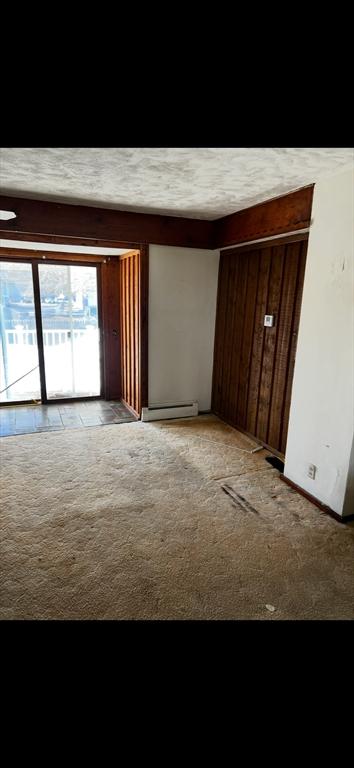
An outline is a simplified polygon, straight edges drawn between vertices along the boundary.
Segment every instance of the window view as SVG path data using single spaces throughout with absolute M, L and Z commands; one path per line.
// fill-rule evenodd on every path
M 48 264 L 39 264 L 40 303 L 42 322 L 45 371 L 45 381 L 48 399 L 95 396 L 100 394 L 100 358 L 97 292 L 97 269 L 93 266 Z M 0 402 L 28 400 L 40 400 L 41 394 L 34 296 L 31 264 L 0 261 Z
M 7 262 L 0 262 L 0 335 L 1 339 L 0 350 L 0 402 L 28 400 L 36 400 L 40 398 L 40 383 L 35 314 L 31 264 L 26 264 Z
M 47 395 L 49 399 L 91 396 L 100 394 L 99 335 L 97 297 L 97 272 L 95 267 L 47 264 L 39 264 L 39 276 Z

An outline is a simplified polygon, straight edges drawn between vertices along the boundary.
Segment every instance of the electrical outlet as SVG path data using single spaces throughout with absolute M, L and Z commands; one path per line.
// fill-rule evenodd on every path
M 314 464 L 309 464 L 308 467 L 307 475 L 312 479 L 314 479 L 316 474 L 317 468 Z

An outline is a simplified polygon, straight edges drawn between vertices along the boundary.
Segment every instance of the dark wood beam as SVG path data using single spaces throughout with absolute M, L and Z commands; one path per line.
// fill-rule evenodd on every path
M 0 222 L 0 238 L 7 238 L 11 235 L 42 236 L 74 238 L 80 241 L 94 240 L 96 245 L 103 245 L 115 243 L 140 243 L 203 248 L 209 248 L 212 240 L 213 222 L 203 220 L 119 211 L 93 207 L 64 204 L 5 196 L 0 196 L 0 209 L 13 210 L 17 215 L 15 219 Z
M 245 242 L 291 232 L 310 226 L 313 191 L 314 185 L 310 185 L 291 193 L 259 204 L 214 221 L 214 234 L 213 247 L 221 248 Z
M 0 238 L 83 245 L 114 247 L 138 247 L 142 244 L 151 244 L 203 248 L 221 248 L 245 242 L 299 230 L 310 226 L 313 191 L 313 184 L 291 193 L 259 204 L 214 221 L 209 221 L 157 215 L 126 212 L 93 207 L 63 204 L 0 195 L 0 208 L 14 210 L 17 215 L 16 219 L 0 223 Z

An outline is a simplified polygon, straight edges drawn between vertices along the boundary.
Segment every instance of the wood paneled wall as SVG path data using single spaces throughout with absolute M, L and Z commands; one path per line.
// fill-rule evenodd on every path
M 122 256 L 119 261 L 120 271 L 121 350 L 121 367 L 122 399 L 132 409 L 136 415 L 140 415 L 142 406 L 142 367 L 141 363 L 142 339 L 142 287 L 141 272 L 142 260 L 140 251 L 132 251 Z
M 276 240 L 256 246 L 252 245 L 222 252 L 220 259 L 214 357 L 212 410 L 226 421 L 252 435 L 281 454 L 285 453 L 293 375 L 307 247 L 307 236 L 298 235 L 293 237 Z M 275 315 L 274 327 L 264 327 L 264 314 Z
M 120 342 L 120 312 L 119 308 L 120 292 L 120 268 L 118 259 L 106 259 L 101 265 L 101 293 L 102 341 L 103 367 L 103 395 L 106 400 L 121 399 L 121 377 L 120 372 L 121 368 L 120 353 L 121 355 Z

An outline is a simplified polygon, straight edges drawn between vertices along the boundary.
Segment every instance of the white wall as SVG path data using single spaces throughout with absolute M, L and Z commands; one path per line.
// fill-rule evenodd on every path
M 353 170 L 348 170 L 329 178 L 323 179 L 315 185 L 300 324 L 294 375 L 285 466 L 285 475 L 339 514 L 347 515 L 354 512 L 349 499 L 353 486 L 349 469 L 354 427 L 354 310 L 353 271 L 354 251 L 353 247 L 354 223 Z M 307 466 L 310 462 L 318 467 L 314 481 L 307 477 Z
M 198 400 L 200 410 L 209 410 L 211 405 L 211 393 L 219 252 L 210 250 L 150 245 L 149 252 L 149 405 L 182 403 L 187 401 Z

